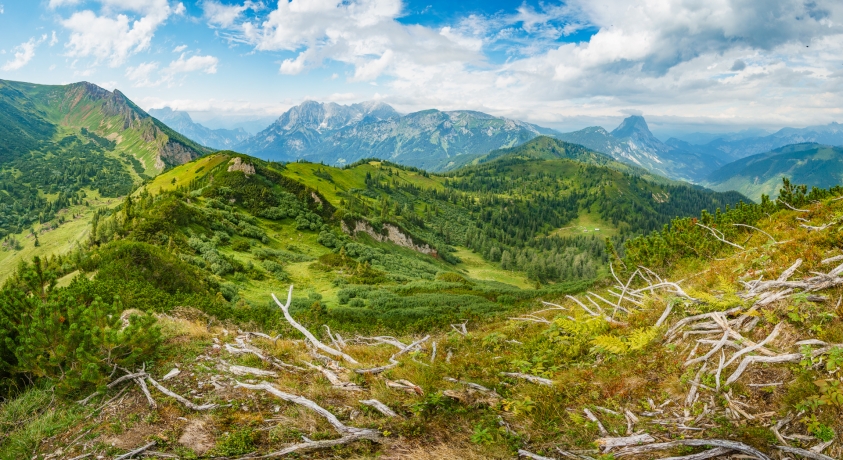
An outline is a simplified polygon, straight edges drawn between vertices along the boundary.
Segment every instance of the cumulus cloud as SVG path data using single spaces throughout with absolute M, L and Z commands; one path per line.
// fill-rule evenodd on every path
M 217 72 L 218 58 L 209 55 L 203 56 L 196 56 L 186 57 L 184 52 L 178 59 L 170 62 L 168 66 L 159 71 L 160 64 L 156 62 L 150 62 L 127 68 L 125 75 L 132 83 L 136 87 L 152 87 L 164 84 L 172 85 L 176 83 L 177 77 L 182 74 L 187 74 L 195 72 L 200 72 L 208 74 L 214 74 Z
M 62 25 L 71 32 L 70 38 L 66 45 L 68 57 L 93 57 L 99 62 L 106 62 L 113 67 L 121 66 L 129 56 L 149 48 L 155 32 L 172 14 L 177 14 L 180 6 L 183 12 L 182 3 L 172 8 L 167 0 L 98 0 L 102 7 L 101 15 L 89 10 L 75 12 L 68 18 L 61 21 Z M 52 0 L 60 4 L 66 4 L 68 0 Z
M 14 58 L 6 62 L 1 68 L 5 71 L 12 71 L 20 69 L 30 62 L 34 58 L 36 47 L 42 43 L 46 38 L 46 34 L 39 39 L 33 38 L 23 43 L 14 48 Z
M 258 10 L 264 6 L 260 3 L 255 3 L 247 0 L 243 5 L 228 5 L 215 0 L 206 0 L 201 3 L 204 17 L 210 25 L 226 28 L 231 27 L 241 16 L 244 12 L 250 9 Z
M 188 48 L 188 46 L 183 44 L 183 45 L 176 46 L 172 51 L 174 53 L 180 53 L 184 51 Z

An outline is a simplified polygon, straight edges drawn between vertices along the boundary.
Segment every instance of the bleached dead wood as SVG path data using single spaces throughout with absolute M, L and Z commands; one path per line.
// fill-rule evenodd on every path
M 106 387 L 110 389 L 115 387 L 121 383 L 128 380 L 133 380 L 137 378 L 145 378 L 147 374 L 145 371 L 139 371 L 141 372 L 131 373 L 122 376 L 109 383 Z
M 141 389 L 147 400 L 150 408 L 154 409 L 157 408 L 157 403 L 152 397 L 146 384 L 143 378 L 135 378 L 133 379 Z M 148 374 L 147 377 L 148 379 Z
M 734 226 L 748 228 L 753 229 L 765 235 L 771 240 L 772 240 L 774 244 L 778 244 L 778 242 L 768 233 L 756 227 L 750 225 L 737 223 L 733 223 L 732 225 Z
M 265 355 L 261 350 L 245 342 L 246 341 L 239 337 L 235 340 L 238 346 L 235 346 L 227 343 L 223 346 L 228 352 L 235 355 L 240 354 L 250 354 L 254 355 L 263 361 L 281 370 L 285 370 L 306 371 L 304 368 L 283 362 L 273 357 Z
M 731 242 L 726 239 L 724 234 L 720 231 L 707 226 L 697 222 L 696 225 L 702 228 L 709 230 L 714 237 L 718 240 L 722 242 L 730 245 L 739 249 L 744 250 L 744 247 L 737 244 Z
M 623 437 L 606 437 L 595 440 L 595 443 L 602 448 L 604 453 L 614 448 L 621 447 L 652 443 L 656 441 L 653 437 L 645 433 L 644 434 L 640 434 Z
M 725 383 L 727 385 L 732 383 L 738 379 L 750 364 L 755 363 L 775 363 L 796 362 L 800 362 L 804 356 L 800 353 L 793 353 L 789 354 L 785 354 L 774 356 L 749 356 L 743 359 L 736 370 L 732 373 Z
M 603 436 L 608 436 L 608 432 L 596 416 L 587 408 L 583 408 L 583 411 L 589 420 L 597 425 L 598 429 Z
M 517 452 L 520 458 L 521 457 L 525 457 L 530 458 L 534 460 L 556 460 L 550 457 L 541 456 L 525 450 L 520 448 Z
M 175 399 L 185 406 L 193 410 L 199 411 L 210 410 L 219 406 L 216 404 L 212 404 L 198 405 L 179 395 L 166 388 L 156 381 L 151 376 L 147 376 L 146 379 L 158 390 L 166 395 Z
M 228 371 L 233 374 L 239 376 L 245 376 L 252 375 L 262 377 L 277 377 L 277 373 L 273 371 L 268 371 L 260 369 L 245 366 L 233 365 L 228 365 Z
M 664 450 L 682 446 L 695 446 L 703 447 L 707 446 L 720 447 L 737 451 L 756 458 L 760 460 L 771 460 L 769 456 L 750 446 L 740 442 L 716 439 L 684 439 L 667 442 L 650 444 L 641 446 L 628 447 L 616 452 L 614 456 L 618 457 L 641 454 L 659 450 Z
M 814 452 L 810 450 L 787 446 L 776 446 L 776 448 L 782 451 L 803 457 L 815 460 L 834 460 L 833 458 L 820 453 Z
M 552 380 L 533 375 L 521 373 L 501 372 L 500 375 L 510 377 L 522 379 L 529 381 L 529 382 L 547 386 L 553 386 L 553 382 Z
M 161 378 L 162 381 L 166 381 L 175 377 L 179 375 L 181 371 L 177 368 L 174 368 Z
M 723 456 L 733 451 L 727 448 L 721 447 L 717 447 L 702 452 L 676 457 L 668 457 L 661 460 L 706 460 L 710 458 L 714 458 Z
M 810 212 L 809 210 L 799 209 L 792 206 L 786 202 L 785 202 L 781 200 L 777 200 L 789 209 L 797 212 L 801 212 L 805 213 Z
M 485 393 L 492 393 L 496 394 L 496 391 L 475 383 L 470 382 L 456 379 L 449 377 L 445 377 L 444 380 L 455 383 L 459 383 L 464 385 L 472 389 Z
M 157 441 L 153 441 L 139 448 L 122 455 L 115 458 L 115 460 L 125 460 L 133 457 L 140 454 L 145 451 L 155 446 Z
M 405 379 L 401 379 L 394 381 L 388 379 L 384 379 L 387 386 L 391 388 L 398 389 L 404 391 L 408 393 L 413 393 L 419 395 L 425 394 L 421 387 Z
M 360 403 L 374 408 L 380 412 L 384 415 L 390 417 L 396 417 L 399 415 L 390 408 L 383 403 L 379 401 L 374 399 L 368 400 L 359 400 Z
M 637 293 L 641 293 L 647 291 L 651 292 L 660 289 L 665 289 L 670 288 L 669 292 L 693 302 L 698 303 L 700 302 L 700 300 L 692 297 L 685 292 L 677 283 L 671 282 L 665 282 L 663 281 L 656 284 L 653 284 L 636 290 L 631 292 Z
M 290 453 L 325 448 L 349 443 L 357 440 L 366 439 L 378 443 L 382 442 L 382 436 L 378 430 L 352 427 L 345 425 L 333 414 L 316 403 L 304 397 L 284 392 L 279 390 L 269 383 L 265 382 L 253 385 L 240 382 L 236 382 L 236 386 L 251 390 L 263 390 L 285 401 L 300 405 L 312 410 L 324 418 L 343 436 L 339 439 L 319 441 L 309 441 L 291 446 L 276 452 L 255 458 L 266 458 L 286 455 Z
M 282 304 L 275 295 L 274 293 L 271 294 L 272 298 L 282 311 L 287 322 L 300 332 L 315 346 L 319 349 L 333 356 L 337 356 L 350 363 L 355 364 L 359 364 L 355 359 L 341 351 L 335 349 L 326 345 L 320 341 L 309 331 L 293 319 L 289 312 L 289 308 L 292 299 L 293 285 L 291 285 L 288 292 L 288 298 L 286 304 Z
M 463 336 L 467 336 L 468 332 L 467 331 L 466 322 L 458 324 L 451 324 L 450 326 L 458 333 Z
M 340 378 L 337 373 L 327 368 L 309 363 L 303 362 L 309 367 L 322 373 L 331 384 L 336 388 L 351 391 L 364 391 L 364 389 L 358 385 L 351 382 L 345 381 Z
M 694 379 L 691 384 L 691 388 L 686 398 L 686 406 L 691 406 L 694 402 L 697 393 L 697 389 L 700 385 L 700 379 L 702 374 L 706 368 L 708 363 L 704 362 L 702 366 L 698 371 Z
M 365 369 L 356 369 L 355 372 L 359 374 L 377 374 L 395 367 L 401 363 L 397 359 L 397 358 L 415 348 L 429 339 L 430 339 L 429 334 L 423 338 L 416 341 L 397 352 L 389 358 L 390 364 L 378 367 Z

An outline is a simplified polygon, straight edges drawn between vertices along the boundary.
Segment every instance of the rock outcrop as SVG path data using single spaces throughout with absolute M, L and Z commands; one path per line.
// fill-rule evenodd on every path
M 359 231 L 367 234 L 377 241 L 382 242 L 389 241 L 399 246 L 406 247 L 421 253 L 438 257 L 438 252 L 427 244 L 418 244 L 413 241 L 412 237 L 401 231 L 401 229 L 388 223 L 383 225 L 386 234 L 378 232 L 366 221 L 357 221 L 352 229 L 344 222 L 342 222 L 342 228 L 347 234 L 356 235 Z

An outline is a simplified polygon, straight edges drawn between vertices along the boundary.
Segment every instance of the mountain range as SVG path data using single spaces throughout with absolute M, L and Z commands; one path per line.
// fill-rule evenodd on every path
M 714 190 L 723 191 L 732 190 L 737 191 L 756 201 L 760 201 L 762 193 L 775 198 L 782 183 L 782 177 L 786 177 L 796 184 L 806 184 L 811 187 L 828 188 L 843 183 L 843 148 L 815 143 L 802 143 L 789 145 L 767 152 L 746 157 L 729 164 L 709 175 L 704 185 Z
M 370 102 L 345 106 L 333 103 L 322 103 L 307 101 L 283 114 L 275 123 L 249 140 L 238 145 L 234 149 L 263 158 L 286 161 L 301 159 L 339 165 L 351 163 L 364 158 L 374 157 L 435 171 L 448 169 L 456 164 L 457 156 L 485 154 L 494 149 L 518 145 L 542 134 L 554 134 L 554 131 L 526 123 L 472 111 L 441 111 L 433 109 L 402 115 L 385 103 Z
M 251 137 L 251 135 L 242 128 L 234 129 L 211 129 L 193 121 L 188 112 L 174 110 L 168 107 L 160 109 L 151 109 L 148 113 L 166 124 L 183 135 L 205 146 L 217 149 L 229 149 Z

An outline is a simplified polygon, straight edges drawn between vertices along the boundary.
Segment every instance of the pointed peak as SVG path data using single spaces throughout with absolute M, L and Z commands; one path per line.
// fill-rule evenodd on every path
M 652 136 L 644 117 L 639 115 L 633 115 L 624 119 L 622 123 L 614 130 L 610 134 L 617 138 L 623 138 L 630 137 L 635 134 L 643 134 L 648 136 Z

